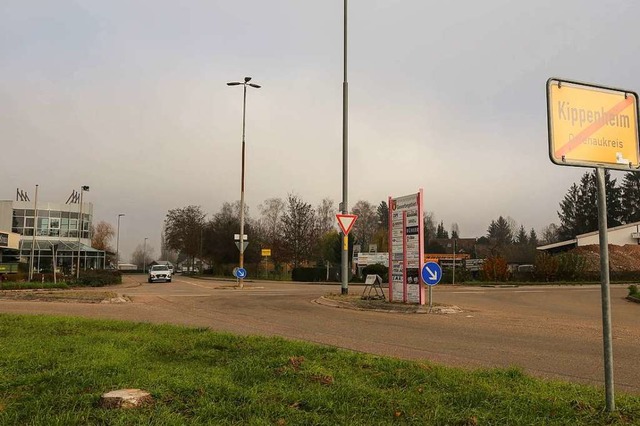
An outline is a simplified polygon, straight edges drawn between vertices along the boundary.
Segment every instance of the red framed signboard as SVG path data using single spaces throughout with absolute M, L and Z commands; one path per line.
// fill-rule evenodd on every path
M 390 301 L 421 304 L 425 303 L 424 287 L 421 285 L 420 276 L 424 256 L 423 231 L 423 192 L 421 188 L 418 193 L 395 198 L 389 197 L 389 297 Z

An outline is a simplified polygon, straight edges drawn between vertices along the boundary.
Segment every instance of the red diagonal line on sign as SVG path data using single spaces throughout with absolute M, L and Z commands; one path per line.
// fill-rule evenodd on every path
M 629 97 L 614 106 L 604 114 L 601 118 L 584 129 L 566 144 L 557 150 L 555 153 L 556 158 L 565 155 L 580 145 L 583 141 L 601 128 L 606 124 L 605 116 L 616 115 L 633 103 L 633 98 Z

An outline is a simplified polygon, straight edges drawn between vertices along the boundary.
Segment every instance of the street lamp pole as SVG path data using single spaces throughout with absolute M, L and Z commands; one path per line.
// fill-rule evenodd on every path
M 146 236 L 144 239 L 143 257 L 143 274 L 146 273 L 146 243 L 148 239 Z
M 344 34 L 343 57 L 344 72 L 343 81 L 343 169 L 342 192 L 342 214 L 348 214 L 348 93 L 347 70 L 347 0 L 344 0 Z M 343 240 L 341 258 L 341 276 L 342 280 L 341 287 L 341 294 L 348 295 L 348 235 L 343 235 Z
M 126 214 L 118 214 L 117 221 L 117 232 L 116 251 L 116 270 L 119 270 L 119 236 L 120 222 L 120 218 Z
M 38 190 L 38 185 L 36 185 L 35 189 L 34 212 L 34 221 L 32 241 L 32 245 L 30 255 L 30 266 L 28 278 L 29 281 L 32 281 L 33 277 L 34 267 L 34 257 L 36 241 L 36 235 L 38 228 L 38 216 L 37 212 Z
M 80 212 L 78 222 L 78 251 L 77 260 L 76 277 L 79 281 L 80 269 L 80 262 L 81 244 L 81 240 L 83 229 L 83 194 L 85 191 L 89 191 L 89 186 L 81 186 L 80 197 Z
M 226 84 L 229 86 L 243 85 L 243 107 L 242 130 L 241 179 L 240 219 L 239 258 L 239 267 L 243 269 L 244 265 L 244 213 L 245 207 L 244 207 L 245 177 L 245 134 L 246 112 L 246 106 L 247 86 L 250 86 L 254 88 L 260 88 L 261 86 L 250 82 L 252 77 L 245 77 L 243 82 L 230 82 Z M 239 287 L 243 289 L 243 278 L 239 278 Z

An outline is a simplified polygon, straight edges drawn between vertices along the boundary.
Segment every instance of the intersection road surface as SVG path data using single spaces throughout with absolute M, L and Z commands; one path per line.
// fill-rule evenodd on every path
M 234 289 L 232 282 L 190 278 L 178 275 L 169 283 L 148 284 L 143 276 L 126 276 L 123 284 L 110 289 L 130 297 L 133 302 L 118 304 L 94 304 L 0 300 L 0 312 L 30 314 L 52 314 L 209 327 L 214 330 L 243 334 L 278 336 L 336 346 L 352 350 L 415 360 L 427 360 L 447 365 L 467 367 L 520 367 L 535 376 L 600 385 L 604 383 L 600 286 L 539 286 L 508 288 L 493 288 L 438 285 L 433 291 L 434 303 L 459 306 L 464 312 L 453 314 L 414 314 L 351 310 L 324 305 L 315 301 L 323 295 L 340 293 L 340 286 L 274 282 L 245 282 L 245 289 Z M 640 305 L 626 301 L 626 285 L 612 285 L 611 290 L 615 389 L 637 394 L 640 390 Z M 364 287 L 350 285 L 350 295 L 360 295 Z

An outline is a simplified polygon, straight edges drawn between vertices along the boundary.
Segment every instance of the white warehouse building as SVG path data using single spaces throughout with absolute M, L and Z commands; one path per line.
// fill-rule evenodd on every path
M 640 244 L 640 221 L 628 224 L 622 225 L 608 229 L 608 243 L 612 245 L 636 245 Z M 575 247 L 599 244 L 599 231 L 595 231 L 576 236 L 576 238 L 560 242 L 537 247 L 537 250 L 553 253 L 569 250 Z

